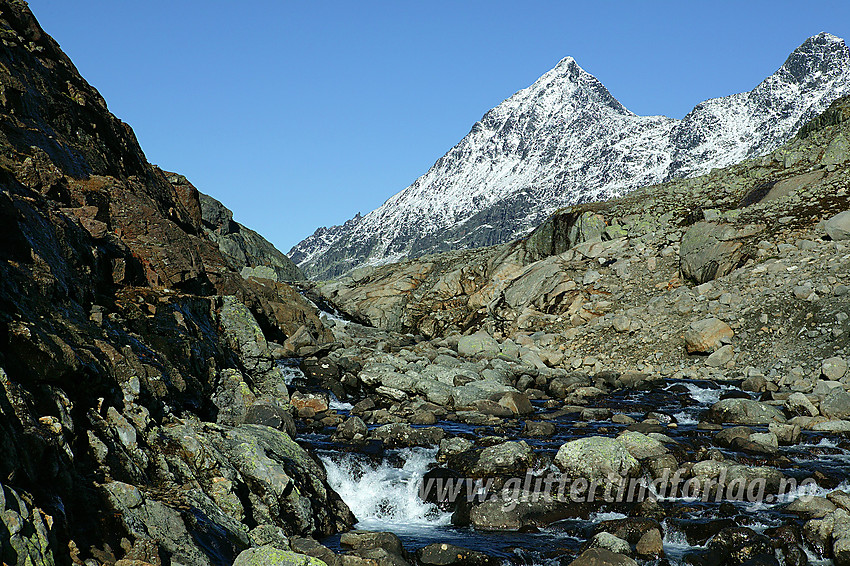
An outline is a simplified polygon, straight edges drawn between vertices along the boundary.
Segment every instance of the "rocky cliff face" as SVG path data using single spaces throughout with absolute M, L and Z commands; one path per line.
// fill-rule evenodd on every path
M 361 265 L 380 264 L 447 250 L 486 246 L 506 242 L 526 234 L 560 206 L 615 197 L 635 188 L 675 178 L 694 176 L 769 152 L 788 140 L 803 124 L 827 108 L 837 97 L 850 93 L 850 57 L 843 40 L 825 33 L 810 38 L 792 53 L 782 67 L 750 92 L 704 101 L 680 121 L 661 116 L 635 116 L 612 97 L 605 87 L 568 57 L 534 83 L 487 113 L 472 130 L 422 177 L 374 211 L 338 226 L 320 229 L 292 249 L 289 254 L 309 277 L 324 279 L 335 277 Z
M 174 182 L 147 162 L 129 126 L 110 114 L 103 99 L 80 75 L 55 42 L 40 27 L 23 1 L 0 1 L 0 341 L 0 561 L 7 564 L 112 563 L 121 556 L 146 563 L 228 564 L 242 549 L 287 534 L 328 534 L 350 526 L 354 517 L 325 481 L 324 470 L 286 433 L 288 393 L 273 341 L 320 344 L 332 338 L 312 306 L 289 286 L 266 279 L 244 279 L 206 233 L 200 195 L 189 183 Z
M 219 250 L 233 268 L 247 278 L 252 277 L 268 279 L 281 282 L 305 280 L 304 275 L 292 261 L 258 233 L 233 220 L 233 213 L 217 200 L 203 193 L 199 193 L 203 229 L 208 238 L 218 245 Z M 191 186 L 183 175 L 169 174 L 169 181 L 178 186 Z

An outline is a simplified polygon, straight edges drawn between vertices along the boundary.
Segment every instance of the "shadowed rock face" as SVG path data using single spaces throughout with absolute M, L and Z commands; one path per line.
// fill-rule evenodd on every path
M 304 275 L 292 261 L 258 233 L 233 220 L 233 213 L 217 200 L 199 192 L 200 205 L 203 228 L 208 237 L 218 245 L 220 251 L 232 267 L 244 276 L 271 279 L 282 282 L 305 280 Z M 177 187 L 192 187 L 183 175 L 170 174 L 168 179 Z
M 237 523 L 272 524 L 294 534 L 329 534 L 354 520 L 311 460 L 279 437 L 264 448 L 267 460 L 254 460 L 253 466 L 287 469 L 279 495 L 244 506 L 253 492 L 278 488 L 231 473 L 240 443 L 232 451 L 211 449 L 210 436 L 234 439 L 253 403 L 281 404 L 286 390 L 265 340 L 282 341 L 300 331 L 321 344 L 331 338 L 313 307 L 288 285 L 268 280 L 245 280 L 205 232 L 200 195 L 189 183 L 170 183 L 166 174 L 148 163 L 129 127 L 109 113 L 103 99 L 80 75 L 55 42 L 43 32 L 24 2 L 0 1 L 0 364 L 0 484 L 5 508 L 22 497 L 24 532 L 38 538 L 33 545 L 19 545 L 0 558 L 7 563 L 67 563 L 70 540 L 73 555 L 102 557 L 120 549 L 120 537 L 139 542 L 138 520 L 155 530 L 179 524 L 173 540 L 167 538 L 151 552 L 198 564 L 215 562 L 203 548 L 230 548 L 234 556 L 247 543 Z M 298 497 L 311 497 L 323 512 L 310 519 Z M 220 428 L 202 433 L 205 420 Z M 180 422 L 179 447 L 171 439 Z M 255 340 L 235 340 L 221 330 Z M 112 490 L 114 481 L 129 487 Z M 116 519 L 125 507 L 134 511 Z M 201 457 L 207 465 L 192 468 Z

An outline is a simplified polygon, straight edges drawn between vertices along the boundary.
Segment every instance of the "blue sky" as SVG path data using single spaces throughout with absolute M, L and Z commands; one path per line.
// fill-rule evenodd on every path
M 749 90 L 783 63 L 788 54 L 808 37 L 824 30 L 847 39 L 850 34 L 850 2 L 753 1 L 673 2 L 457 2 L 329 2 L 180 0 L 133 2 L 118 0 L 32 0 L 28 3 L 45 30 L 57 40 L 87 80 L 103 94 L 112 112 L 132 126 L 150 162 L 184 174 L 201 190 L 216 197 L 234 211 L 236 219 L 263 234 L 284 252 L 322 225 L 340 224 L 360 211 L 365 214 L 411 183 L 462 138 L 484 113 L 570 55 L 629 109 L 639 114 L 662 114 L 679 118 L 703 99 Z

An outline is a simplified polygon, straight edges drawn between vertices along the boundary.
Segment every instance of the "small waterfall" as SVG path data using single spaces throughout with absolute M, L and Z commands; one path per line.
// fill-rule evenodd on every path
M 697 404 L 672 414 L 680 425 L 690 425 L 697 424 L 703 411 L 719 401 L 721 396 L 724 392 L 735 388 L 727 385 L 722 385 L 713 388 L 709 387 L 703 387 L 694 383 L 684 383 L 689 395 Z
M 690 550 L 702 547 L 694 547 L 689 544 L 684 533 L 683 533 L 671 525 L 666 520 L 662 521 L 663 533 L 663 537 L 662 542 L 665 554 L 672 564 L 682 564 L 684 555 Z
M 395 454 L 405 463 L 400 467 L 395 467 L 385 459 L 379 463 L 359 454 L 341 453 L 325 453 L 320 455 L 328 474 L 328 482 L 347 504 L 358 519 L 357 527 L 369 530 L 390 530 L 397 533 L 401 531 L 416 532 L 425 528 L 449 525 L 451 514 L 440 510 L 435 506 L 419 499 L 420 482 L 430 463 L 434 461 L 436 449 L 413 448 L 400 450 Z

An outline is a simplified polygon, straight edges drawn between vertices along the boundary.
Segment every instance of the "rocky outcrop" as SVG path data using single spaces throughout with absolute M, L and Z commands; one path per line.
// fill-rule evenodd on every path
M 258 233 L 233 220 L 233 213 L 217 200 L 202 193 L 198 193 L 203 230 L 210 239 L 218 245 L 219 250 L 232 268 L 246 278 L 254 277 L 282 282 L 305 280 L 304 275 L 292 261 Z M 177 187 L 192 187 L 184 175 L 168 174 L 169 181 Z
M 328 486 L 320 467 L 292 442 L 286 431 L 254 424 L 259 403 L 285 410 L 288 396 L 268 342 L 281 342 L 300 331 L 321 345 L 333 338 L 313 306 L 285 283 L 243 278 L 205 232 L 199 193 L 189 183 L 176 183 L 146 160 L 130 128 L 109 113 L 104 102 L 34 19 L 24 1 L 3 1 L 0 17 L 0 215 L 3 244 L 0 248 L 0 471 L 4 521 L 16 520 L 2 539 L 2 562 L 44 564 L 92 561 L 111 564 L 125 556 L 159 564 L 160 557 L 182 563 L 223 563 L 251 544 L 250 529 L 262 525 L 298 535 L 325 535 L 350 526 L 354 518 Z M 276 425 L 286 430 L 285 416 Z
M 749 226 L 739 230 L 731 226 L 698 221 L 683 234 L 680 248 L 681 268 L 683 276 L 698 285 L 728 274 L 745 263 L 749 256 L 744 250 L 743 239 L 754 235 L 763 229 L 759 226 Z

